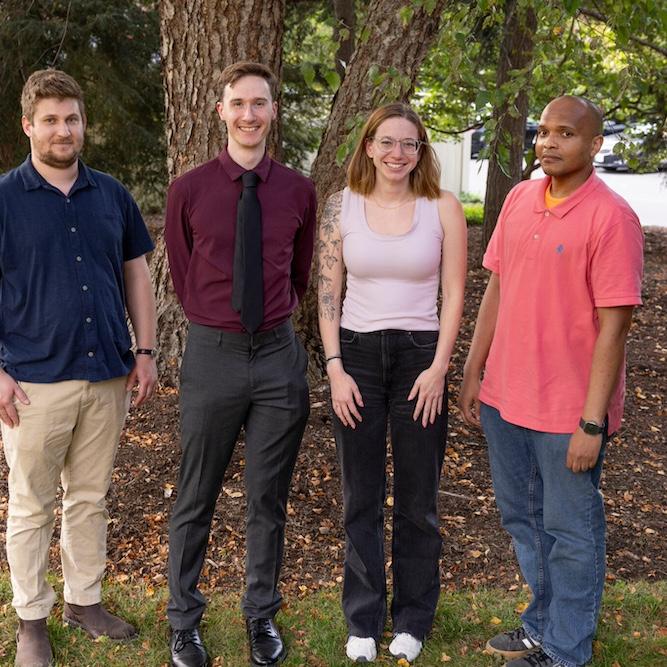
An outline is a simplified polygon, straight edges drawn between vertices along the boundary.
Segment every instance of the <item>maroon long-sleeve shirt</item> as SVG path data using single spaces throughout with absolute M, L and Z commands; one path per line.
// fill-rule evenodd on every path
M 165 235 L 171 274 L 176 293 L 190 321 L 228 331 L 244 331 L 239 314 L 232 309 L 231 303 L 237 208 L 242 188 L 241 175 L 247 170 L 234 162 L 225 148 L 218 157 L 184 174 L 173 182 L 168 190 Z M 287 320 L 306 291 L 313 251 L 317 204 L 314 185 L 309 179 L 265 155 L 261 162 L 253 169 L 260 177 L 257 192 L 262 211 L 262 233 L 264 300 L 264 320 L 259 330 L 268 330 Z

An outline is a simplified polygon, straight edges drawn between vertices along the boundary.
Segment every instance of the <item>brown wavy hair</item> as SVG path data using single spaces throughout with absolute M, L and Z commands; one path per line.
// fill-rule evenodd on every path
M 371 194 L 375 186 L 376 180 L 375 167 L 372 160 L 366 153 L 366 143 L 373 139 L 378 127 L 387 119 L 397 117 L 404 118 L 412 123 L 418 129 L 418 139 L 422 144 L 419 151 L 419 159 L 416 166 L 410 174 L 410 186 L 412 191 L 416 196 L 431 199 L 438 199 L 440 195 L 440 167 L 434 151 L 428 140 L 426 130 L 418 114 L 409 106 L 403 103 L 391 103 L 378 108 L 372 112 L 362 129 L 360 136 L 347 170 L 347 181 L 351 190 L 365 196 Z
M 240 61 L 227 66 L 221 73 L 218 81 L 218 85 L 220 92 L 220 101 L 223 97 L 226 84 L 233 88 L 234 84 L 241 78 L 245 76 L 257 76 L 266 80 L 270 90 L 272 100 L 277 99 L 278 89 L 278 81 L 273 71 L 267 66 L 261 63 L 250 61 Z
M 81 116 L 85 117 L 85 110 L 82 90 L 76 80 L 61 70 L 53 69 L 44 69 L 33 72 L 26 81 L 22 91 L 21 100 L 22 114 L 32 123 L 34 119 L 34 113 L 37 103 L 46 98 L 55 98 L 59 100 L 74 98 L 78 103 Z

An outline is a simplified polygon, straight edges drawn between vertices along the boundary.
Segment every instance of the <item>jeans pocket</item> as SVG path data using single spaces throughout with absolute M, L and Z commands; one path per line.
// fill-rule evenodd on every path
M 439 333 L 438 331 L 412 331 L 408 332 L 408 336 L 413 346 L 418 349 L 436 350 Z
M 340 344 L 352 344 L 358 340 L 358 333 L 341 327 L 340 330 Z

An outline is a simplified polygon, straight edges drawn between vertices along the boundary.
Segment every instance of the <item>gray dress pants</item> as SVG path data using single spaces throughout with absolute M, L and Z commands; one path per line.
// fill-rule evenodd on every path
M 199 625 L 206 603 L 198 584 L 205 555 L 212 518 L 225 473 L 242 427 L 245 431 L 245 482 L 247 501 L 246 534 L 246 591 L 241 605 L 246 616 L 272 618 L 281 606 L 281 597 L 277 588 L 283 553 L 287 498 L 292 473 L 309 412 L 309 398 L 306 378 L 307 356 L 289 321 L 271 330 L 254 334 L 230 333 L 191 323 L 181 369 L 180 401 L 182 454 L 176 501 L 171 515 L 169 535 L 169 578 L 170 596 L 168 615 L 172 629 L 189 629 Z

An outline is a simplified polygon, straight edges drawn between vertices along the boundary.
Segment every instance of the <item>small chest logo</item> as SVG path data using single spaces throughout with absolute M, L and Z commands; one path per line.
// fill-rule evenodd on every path
M 562 255 L 565 249 L 565 248 L 563 244 L 559 244 L 556 248 L 556 253 L 560 255 L 561 253 Z

